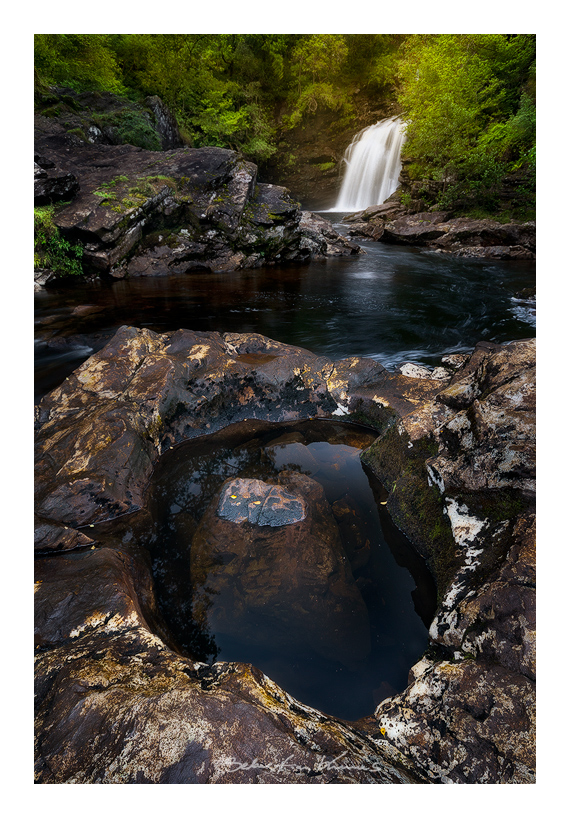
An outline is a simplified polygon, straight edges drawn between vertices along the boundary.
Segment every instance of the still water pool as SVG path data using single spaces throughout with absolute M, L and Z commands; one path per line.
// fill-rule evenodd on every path
M 366 428 L 336 422 L 310 421 L 279 425 L 249 422 L 180 446 L 164 455 L 152 481 L 148 504 L 154 520 L 148 539 L 158 600 L 168 626 L 180 647 L 205 663 L 220 660 L 251 662 L 302 702 L 339 717 L 353 720 L 371 714 L 379 701 L 405 688 L 409 669 L 427 647 L 427 629 L 435 608 L 435 589 L 427 569 L 403 534 L 393 525 L 385 507 L 386 492 L 360 462 L 360 453 L 377 435 Z M 229 523 L 221 514 L 221 489 L 237 487 L 236 477 L 247 483 L 300 491 L 308 506 L 305 519 L 282 526 L 260 525 L 244 520 Z M 229 496 L 239 504 L 238 491 Z

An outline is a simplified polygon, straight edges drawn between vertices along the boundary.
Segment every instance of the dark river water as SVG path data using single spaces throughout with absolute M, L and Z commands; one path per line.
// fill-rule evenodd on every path
M 456 259 L 440 254 L 364 241 L 366 252 L 358 257 L 335 258 L 295 267 L 270 267 L 256 270 L 219 274 L 194 273 L 163 278 L 146 278 L 61 286 L 35 294 L 36 348 L 36 400 L 56 386 L 94 351 L 100 349 L 120 325 L 128 324 L 161 332 L 182 328 L 204 331 L 235 332 L 253 331 L 336 359 L 352 355 L 372 357 L 390 369 L 407 361 L 435 366 L 444 353 L 469 351 L 479 340 L 502 342 L 535 335 L 535 305 L 516 294 L 534 285 L 534 263 L 523 261 L 502 262 Z

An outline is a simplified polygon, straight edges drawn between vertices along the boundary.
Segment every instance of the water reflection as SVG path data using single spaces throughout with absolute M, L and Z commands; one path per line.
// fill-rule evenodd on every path
M 363 244 L 368 253 L 358 257 L 334 258 L 296 267 L 273 267 L 227 274 L 196 273 L 164 278 L 146 278 L 78 285 L 40 292 L 36 296 L 36 337 L 46 344 L 37 351 L 37 396 L 58 385 L 81 361 L 63 362 L 56 368 L 53 345 L 64 341 L 98 350 L 120 325 L 129 324 L 161 332 L 183 328 L 200 331 L 255 332 L 335 358 L 355 355 L 372 357 L 391 368 L 408 360 L 435 366 L 443 354 L 469 350 L 481 339 L 500 342 L 534 335 L 534 313 L 515 310 L 514 296 L 518 291 L 534 285 L 534 263 L 525 261 L 501 262 L 451 258 L 447 256 L 372 242 Z
M 390 695 L 406 686 L 408 670 L 426 647 L 427 627 L 435 607 L 435 590 L 426 568 L 402 534 L 394 526 L 380 500 L 386 493 L 362 468 L 359 451 L 373 441 L 375 433 L 341 423 L 312 421 L 282 426 L 251 422 L 182 446 L 165 455 L 153 479 L 150 506 L 155 522 L 149 542 L 158 597 L 165 617 L 179 644 L 199 660 L 241 660 L 253 663 L 302 701 L 343 718 L 356 719 L 372 712 L 382 691 Z M 245 493 L 255 492 L 248 503 L 258 503 L 260 487 L 270 485 L 302 499 L 308 514 L 288 526 L 273 527 L 234 522 L 218 515 L 226 491 L 239 504 L 236 476 Z

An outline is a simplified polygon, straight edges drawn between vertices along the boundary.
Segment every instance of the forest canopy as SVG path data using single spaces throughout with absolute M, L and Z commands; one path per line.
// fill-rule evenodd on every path
M 380 110 L 393 103 L 409 123 L 405 153 L 411 178 L 431 181 L 441 204 L 493 196 L 507 173 L 520 173 L 523 186 L 533 192 L 535 156 L 535 35 L 472 34 L 468 35 L 308 34 L 39 34 L 35 36 L 35 73 L 37 93 L 54 84 L 78 91 L 107 91 L 139 102 L 149 95 L 159 95 L 175 114 L 184 140 L 193 146 L 214 145 L 236 149 L 258 163 L 275 155 L 280 135 L 310 120 L 319 111 L 334 111 L 340 123 L 351 124 L 358 98 L 369 97 Z

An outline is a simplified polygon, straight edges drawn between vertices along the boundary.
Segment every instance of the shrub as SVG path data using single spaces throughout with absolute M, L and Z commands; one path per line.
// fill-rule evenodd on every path
M 72 245 L 62 236 L 53 221 L 53 205 L 34 208 L 34 268 L 48 268 L 59 276 L 82 275 L 83 271 L 81 260 L 83 254 L 83 246 L 79 243 Z

